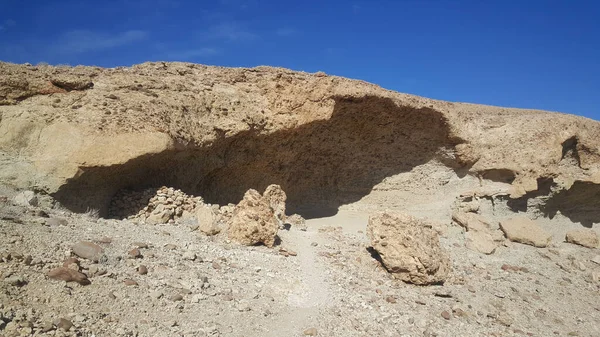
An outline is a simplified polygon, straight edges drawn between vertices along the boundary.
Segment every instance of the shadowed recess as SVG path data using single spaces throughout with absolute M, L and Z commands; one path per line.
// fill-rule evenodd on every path
M 280 184 L 288 196 L 288 213 L 298 213 L 308 218 L 335 214 L 339 206 L 357 201 L 369 193 L 373 187 L 387 177 L 410 170 L 435 158 L 440 148 L 454 146 L 449 139 L 448 125 L 442 114 L 432 109 L 397 106 L 391 99 L 370 96 L 360 98 L 334 97 L 336 103 L 330 119 L 311 122 L 292 129 L 263 134 L 258 130 L 245 131 L 230 137 L 219 139 L 209 146 L 162 153 L 139 157 L 119 166 L 82 168 L 83 174 L 67 183 L 55 194 L 55 198 L 65 206 L 75 211 L 84 211 L 88 208 L 98 208 L 104 216 L 111 198 L 120 189 L 140 189 L 165 185 L 181 189 L 188 194 L 201 195 L 207 202 L 220 204 L 237 203 L 248 189 L 253 188 L 261 192 L 270 184 Z

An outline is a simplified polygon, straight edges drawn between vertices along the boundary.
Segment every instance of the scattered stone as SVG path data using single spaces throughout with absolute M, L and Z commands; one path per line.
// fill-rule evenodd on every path
M 68 258 L 63 262 L 62 266 L 68 268 L 78 271 L 80 271 L 80 261 L 76 258 L 70 257 L 72 258 Z
M 242 200 L 236 207 L 229 223 L 229 228 L 228 235 L 230 239 L 244 245 L 255 245 L 261 243 L 268 247 L 272 247 L 275 243 L 275 239 L 279 228 L 279 221 L 271 205 L 272 200 L 268 197 L 274 198 L 277 194 L 273 191 L 277 189 L 272 185 L 266 189 L 272 194 L 265 197 L 261 196 L 256 190 L 251 189 L 246 192 Z
M 394 304 L 395 303 L 397 303 L 397 301 L 395 297 L 393 296 L 387 296 L 386 298 L 386 302 Z
M 192 261 L 196 260 L 197 257 L 195 253 L 190 251 L 186 251 L 183 255 L 182 257 L 184 260 L 188 260 Z
M 21 287 L 27 284 L 27 283 L 26 279 L 20 276 L 12 276 L 4 279 L 4 282 L 12 286 Z
M 518 217 L 500 222 L 500 227 L 507 237 L 508 239 L 512 241 L 530 245 L 540 248 L 546 247 L 550 243 L 551 235 L 546 232 L 534 221 L 524 217 Z
M 386 269 L 396 277 L 406 282 L 422 285 L 428 284 L 443 283 L 450 272 L 450 260 L 440 246 L 438 233 L 433 230 L 431 225 L 424 221 L 402 213 L 390 213 L 386 212 L 373 215 L 369 218 L 367 229 L 373 247 L 379 254 Z
M 317 242 L 313 242 L 312 241 L 311 246 L 315 247 L 319 245 L 318 244 Z
M 148 244 L 141 242 L 134 242 L 133 245 L 138 248 L 141 249 L 145 249 L 149 248 Z
M 148 270 L 146 266 L 144 265 L 140 265 L 137 270 L 138 274 L 142 275 L 146 275 L 148 272 Z
M 172 301 L 181 301 L 183 300 L 183 296 L 180 294 L 175 294 L 171 295 L 169 299 Z
M 216 261 L 213 261 L 212 264 L 213 269 L 217 269 L 217 270 L 221 269 L 221 268 L 220 264 Z
M 165 249 L 170 250 L 174 250 L 178 248 L 178 246 L 174 244 L 166 244 L 164 247 Z
M 32 191 L 24 191 L 19 193 L 15 196 L 13 200 L 16 205 L 25 207 L 32 206 L 37 206 L 38 204 L 38 199 L 34 192 Z
M 103 237 L 99 239 L 98 238 L 97 242 L 105 244 L 109 244 L 112 243 L 112 238 L 108 237 Z
M 62 318 L 60 318 L 56 320 L 55 319 L 54 324 L 56 327 L 65 331 L 69 331 L 73 326 L 73 323 L 69 320 Z
M 519 271 L 524 272 L 528 272 L 528 269 L 524 267 L 515 266 L 507 264 L 503 264 L 501 267 L 502 270 L 506 271 L 519 272 Z
M 88 279 L 86 275 L 76 270 L 70 268 L 64 267 L 58 267 L 60 268 L 55 268 L 51 270 L 47 273 L 47 276 L 52 279 L 65 281 L 66 282 L 74 282 L 78 283 L 82 285 L 87 285 L 91 283 Z
M 128 252 L 128 256 L 131 258 L 140 258 L 143 256 L 138 248 L 134 248 Z
M 35 216 L 45 218 L 49 218 L 49 217 L 48 213 L 42 210 L 37 210 L 34 212 Z
M 449 320 L 451 319 L 451 314 L 447 311 L 443 311 L 442 310 L 441 315 L 444 319 Z
M 130 286 L 137 286 L 138 284 L 135 280 L 127 278 L 125 279 L 123 280 L 125 281 L 123 281 L 125 285 Z
M 586 229 L 578 229 L 567 232 L 566 237 L 567 242 L 583 246 L 589 248 L 597 248 L 600 241 L 597 232 L 592 229 Z
M 104 251 L 102 247 L 94 243 L 85 241 L 81 241 L 72 247 L 72 252 L 79 257 L 87 259 L 92 261 L 97 262 L 102 259 Z
M 68 223 L 66 219 L 60 218 L 47 218 L 45 222 L 46 226 L 54 227 L 59 226 L 66 226 Z
M 317 334 L 317 329 L 315 328 L 309 328 L 303 331 L 303 333 L 304 335 L 309 336 L 316 336 Z
M 44 321 L 41 326 L 41 331 L 44 332 L 48 332 L 54 329 L 54 326 L 53 322 L 49 321 Z
M 163 297 L 165 295 L 160 291 L 154 291 L 150 293 L 150 297 L 155 299 L 159 299 Z

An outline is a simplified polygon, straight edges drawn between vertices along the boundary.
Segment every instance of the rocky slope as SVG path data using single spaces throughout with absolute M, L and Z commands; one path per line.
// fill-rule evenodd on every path
M 327 214 L 339 206 L 360 200 L 386 178 L 407 172 L 425 163 L 438 162 L 453 169 L 458 176 L 469 176 L 512 184 L 500 192 L 525 203 L 532 197 L 547 195 L 542 212 L 552 217 L 557 211 L 589 224 L 597 215 L 600 174 L 600 123 L 587 119 L 563 114 L 444 102 L 388 91 L 371 84 L 318 73 L 310 74 L 269 67 L 234 69 L 182 63 L 146 63 L 129 68 L 63 67 L 19 65 L 0 63 L 0 150 L 2 154 L 0 180 L 19 188 L 31 188 L 51 194 L 68 208 L 77 211 L 95 208 L 106 214 L 112 197 L 120 190 L 162 186 L 172 186 L 215 203 L 237 203 L 250 187 L 261 191 L 270 184 L 279 184 L 287 194 L 290 209 L 319 209 Z
M 0 336 L 52 335 L 57 336 L 545 336 L 600 336 L 600 242 L 600 122 L 564 114 L 437 101 L 389 91 L 367 83 L 318 73 L 310 74 L 275 68 L 232 69 L 181 63 L 147 63 L 126 68 L 32 66 L 0 63 Z

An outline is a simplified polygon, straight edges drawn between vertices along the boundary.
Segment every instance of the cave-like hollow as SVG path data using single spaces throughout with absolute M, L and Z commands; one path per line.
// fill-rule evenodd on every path
M 237 203 L 248 189 L 253 188 L 261 192 L 270 184 L 279 184 L 288 195 L 287 214 L 298 213 L 307 218 L 334 215 L 339 206 L 357 201 L 370 192 L 374 186 L 387 177 L 408 171 L 435 158 L 442 147 L 453 148 L 446 119 L 434 109 L 399 106 L 387 98 L 366 96 L 362 98 L 335 97 L 334 110 L 330 119 L 314 121 L 289 130 L 280 130 L 266 135 L 254 130 L 242 132 L 230 137 L 224 137 L 207 146 L 143 156 L 118 166 L 82 168 L 83 174 L 63 185 L 54 196 L 61 204 L 75 212 L 83 212 L 89 209 L 99 209 L 102 216 L 106 216 L 111 198 L 121 189 L 139 190 L 151 187 L 169 186 L 177 188 L 191 195 L 202 196 L 207 202 L 220 204 Z

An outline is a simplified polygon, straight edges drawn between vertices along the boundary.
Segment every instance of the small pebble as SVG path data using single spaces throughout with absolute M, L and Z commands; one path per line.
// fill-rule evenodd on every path
M 128 286 L 135 286 L 139 284 L 134 280 L 128 278 L 124 280 L 124 284 Z
M 316 336 L 317 334 L 317 329 L 315 328 L 309 328 L 305 330 L 304 330 L 303 334 L 307 336 Z

